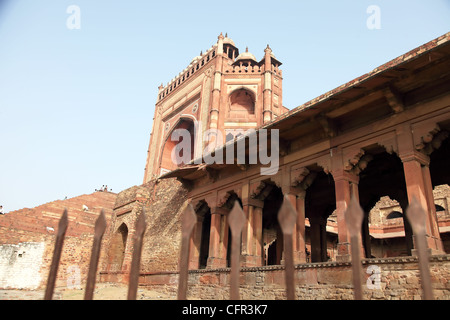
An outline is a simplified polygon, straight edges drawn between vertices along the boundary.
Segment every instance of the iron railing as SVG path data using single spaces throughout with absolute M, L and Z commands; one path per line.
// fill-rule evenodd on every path
M 428 300 L 433 299 L 429 263 L 429 256 L 426 245 L 425 231 L 426 213 L 417 201 L 413 199 L 406 213 L 415 235 L 423 295 L 423 299 Z M 361 228 L 364 214 L 357 200 L 352 199 L 345 213 L 345 219 L 351 243 L 351 260 L 358 263 L 352 263 L 353 290 L 355 300 L 363 299 L 362 281 L 363 277 L 361 256 L 360 252 Z M 293 250 L 293 232 L 297 213 L 286 196 L 278 213 L 278 219 L 283 235 L 284 251 L 284 268 L 286 287 L 286 296 L 288 300 L 295 300 L 295 286 Z M 239 278 L 240 268 L 239 264 L 241 235 L 246 219 L 240 204 L 236 201 L 228 217 L 232 237 L 231 242 L 230 298 L 234 300 L 240 299 L 239 290 Z M 197 217 L 192 205 L 188 204 L 182 214 L 181 247 L 179 265 L 178 292 L 177 296 L 178 300 L 185 300 L 187 296 L 188 285 L 190 240 L 193 229 L 197 221 Z M 136 300 L 138 286 L 141 255 L 146 225 L 144 208 L 136 220 L 135 233 L 133 237 L 134 245 L 128 285 L 128 300 Z M 93 242 L 84 299 L 89 300 L 93 299 L 102 238 L 106 229 L 106 220 L 103 210 L 96 221 Z M 51 300 L 53 296 L 65 235 L 68 225 L 68 213 L 65 209 L 58 226 L 52 260 L 48 276 L 44 299 Z

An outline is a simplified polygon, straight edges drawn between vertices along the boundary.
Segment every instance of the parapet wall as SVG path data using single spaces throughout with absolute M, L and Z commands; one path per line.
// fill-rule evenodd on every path
M 364 280 L 363 278 L 364 299 L 373 300 L 416 300 L 421 299 L 421 287 L 417 257 L 399 257 L 397 258 L 371 259 L 363 260 Z M 296 290 L 297 300 L 314 300 L 319 299 L 342 300 L 353 299 L 351 263 L 325 262 L 327 263 L 313 263 L 297 265 L 295 271 Z M 284 266 L 267 266 L 265 267 L 242 268 L 240 274 L 240 293 L 242 299 L 256 300 L 266 300 L 286 299 L 285 289 Z M 199 270 L 191 270 L 189 274 L 188 287 L 188 299 L 218 299 L 229 299 L 230 268 L 223 269 Z M 440 256 L 432 256 L 430 264 L 431 278 L 435 299 L 450 300 L 450 254 Z M 159 272 L 155 273 L 141 273 L 140 280 L 140 285 L 175 296 L 177 291 L 178 276 L 177 272 Z

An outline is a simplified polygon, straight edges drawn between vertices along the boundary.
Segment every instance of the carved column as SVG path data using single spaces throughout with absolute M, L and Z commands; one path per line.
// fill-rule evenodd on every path
M 347 166 L 348 161 L 344 161 L 342 151 L 340 148 L 336 148 L 333 152 L 332 163 L 332 172 L 335 184 L 336 210 L 338 233 L 337 255 L 336 258 L 337 261 L 350 261 L 350 240 L 347 231 L 347 227 L 345 221 L 345 212 L 349 204 L 352 197 L 357 197 L 359 200 L 358 187 L 359 178 L 356 174 L 349 172 L 352 168 Z M 359 159 L 362 155 L 361 153 L 356 160 L 355 158 L 354 164 L 358 163 Z
M 297 264 L 302 263 L 306 263 L 305 232 L 305 201 L 306 191 L 300 186 L 295 187 L 283 188 L 283 192 L 287 195 L 292 207 L 296 210 L 297 214 L 297 219 L 296 224 L 294 228 L 293 239 L 294 261 Z
M 285 192 L 295 195 L 295 197 L 290 197 L 291 202 L 297 213 L 297 219 L 294 234 L 294 262 L 298 264 L 301 263 L 306 263 L 305 225 L 305 217 L 306 219 L 305 204 L 306 190 L 313 182 L 318 173 L 312 172 L 305 167 L 300 167 L 298 168 L 292 168 L 289 174 L 290 182 L 289 180 L 290 187 L 284 189 Z
M 297 221 L 295 230 L 294 249 L 294 263 L 298 264 L 302 263 L 306 263 L 306 255 L 305 232 L 305 201 L 306 191 L 302 190 L 302 191 L 298 193 L 296 201 L 297 203 L 296 207 L 297 213 Z
M 412 132 L 409 126 L 405 125 L 399 131 L 398 137 L 399 143 L 399 156 L 402 161 L 404 170 L 407 193 L 409 204 L 414 197 L 417 200 L 427 213 L 426 226 L 426 235 L 428 247 L 431 249 L 432 254 L 440 254 L 444 253 L 443 247 L 439 232 L 436 213 L 433 196 L 431 179 L 429 169 L 429 157 L 423 152 L 417 151 L 415 147 Z
M 427 213 L 428 216 L 426 220 L 426 234 L 428 246 L 434 254 L 441 254 L 444 252 L 442 243 L 439 232 L 433 196 L 431 180 L 427 159 L 428 157 L 419 153 L 414 153 L 416 154 L 403 155 L 401 157 L 403 164 L 409 204 L 413 198 L 416 198 Z
M 247 218 L 247 225 L 242 236 L 242 254 L 243 266 L 249 267 L 262 265 L 262 215 L 263 201 L 251 198 L 243 200 L 244 213 L 245 211 Z
M 226 220 L 226 213 L 224 208 L 211 208 L 211 221 L 210 240 L 208 260 L 207 264 L 207 268 L 223 268 L 227 266 L 226 255 L 226 251 L 228 243 L 228 230 Z
M 201 245 L 202 232 L 204 216 L 199 216 L 197 213 L 197 222 L 194 227 L 191 238 L 190 242 L 190 246 L 189 265 L 189 269 L 198 269 L 199 267 L 199 261 Z

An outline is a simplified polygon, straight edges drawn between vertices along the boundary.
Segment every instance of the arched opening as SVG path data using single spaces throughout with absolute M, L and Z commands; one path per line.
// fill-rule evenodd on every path
M 436 195 L 441 194 L 439 201 L 435 198 L 434 200 L 440 203 L 435 203 L 436 213 L 436 217 L 438 225 L 440 220 L 446 220 L 448 216 L 448 210 L 450 203 L 450 198 L 448 194 L 450 183 L 450 121 L 439 124 L 441 131 L 437 134 L 436 134 L 431 143 L 434 149 L 430 155 L 430 164 L 429 168 L 433 191 L 436 190 Z M 441 228 L 439 235 L 445 252 L 450 254 L 450 232 L 445 228 Z M 443 226 L 442 221 L 440 226 Z
M 229 98 L 228 113 L 228 117 L 234 119 L 247 119 L 251 116 L 255 116 L 255 98 L 254 94 L 250 91 L 243 88 L 234 91 L 230 94 Z
M 283 248 L 283 238 L 281 229 L 278 222 L 278 213 L 284 199 L 281 188 L 277 187 L 273 182 L 268 179 L 259 183 L 257 194 L 253 194 L 251 197 L 262 202 L 262 206 L 258 209 L 256 206 L 254 210 L 258 210 L 258 218 L 252 217 L 259 222 L 253 226 L 259 230 L 258 240 L 255 244 L 255 253 L 262 255 L 261 256 L 258 265 L 279 265 L 281 264 Z
M 171 171 L 189 162 L 194 158 L 195 144 L 195 125 L 192 119 L 185 118 L 181 118 L 171 131 L 167 136 L 163 149 L 161 161 L 161 174 Z
M 210 209 L 204 201 L 196 212 L 198 219 L 201 223 L 199 233 L 197 236 L 198 240 L 196 244 L 198 252 L 198 268 L 202 269 L 206 268 L 208 260 L 209 254 L 210 235 L 211 219 L 211 213 Z
M 330 260 L 335 254 L 334 249 L 337 242 L 337 235 L 327 232 L 327 226 L 328 218 L 332 215 L 336 208 L 335 185 L 334 180 L 331 174 L 327 174 L 318 166 L 307 167 L 315 177 L 311 185 L 306 189 L 305 202 L 305 217 L 310 221 L 310 226 L 306 231 L 306 237 L 309 238 L 309 247 L 310 256 L 308 260 L 312 262 L 324 262 Z
M 403 214 L 401 212 L 397 211 L 391 211 L 386 217 L 387 221 L 388 220 L 399 218 L 403 218 Z
M 399 157 L 395 153 L 390 154 L 382 147 L 376 144 L 364 148 L 366 156 L 370 157 L 367 166 L 364 170 L 360 172 L 359 191 L 360 204 L 364 211 L 365 215 L 362 228 L 362 241 L 366 257 L 385 257 L 410 255 L 413 248 L 412 230 L 406 216 L 399 212 L 405 212 L 408 204 L 406 185 L 403 164 Z M 382 213 L 377 221 L 372 210 L 377 206 L 380 206 L 379 201 L 389 201 L 382 199 L 388 199 L 395 202 L 395 204 L 388 202 L 381 204 L 383 215 Z M 386 218 L 391 211 L 399 211 L 391 216 L 394 219 L 399 217 L 403 218 L 403 225 L 396 220 L 390 221 Z M 399 208 L 393 210 L 393 205 Z
M 128 228 L 125 223 L 122 223 L 114 234 L 111 241 L 111 245 L 109 251 L 109 271 L 121 271 L 124 259 L 127 241 L 128 235 Z
M 267 183 L 260 195 L 260 196 L 264 201 L 262 224 L 263 253 L 264 257 L 263 256 L 264 265 L 279 265 L 281 264 L 283 248 L 283 238 L 281 229 L 278 222 L 278 213 L 283 201 L 282 189 L 271 183 Z
M 440 185 L 450 184 L 450 166 L 448 165 L 450 162 L 450 135 L 435 147 L 437 147 L 430 155 L 430 172 L 432 183 L 433 188 Z M 446 131 L 441 133 L 441 135 L 447 135 Z
M 225 255 L 226 262 L 226 266 L 229 267 L 231 266 L 231 229 L 229 228 L 228 217 L 229 216 L 223 217 L 228 221 L 224 222 L 225 229 L 223 234 L 221 234 L 223 246 L 226 248 L 226 257 Z M 230 192 L 226 203 L 221 207 L 227 210 L 229 212 L 231 211 L 236 201 L 238 202 L 242 209 L 242 201 L 239 197 L 235 192 Z M 241 251 L 242 249 L 242 240 L 241 243 Z M 241 236 L 242 238 L 242 233 Z

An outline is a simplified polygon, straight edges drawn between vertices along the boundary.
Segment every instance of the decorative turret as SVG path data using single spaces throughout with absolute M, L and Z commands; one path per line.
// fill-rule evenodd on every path
M 282 105 L 282 74 L 278 67 L 281 63 L 277 60 L 269 46 L 265 48 L 263 57 L 259 62 L 247 47 L 244 52 L 240 53 L 234 42 L 228 35 L 220 33 L 217 38 L 217 42 L 210 48 L 202 51 L 190 61 L 189 65 L 165 85 L 158 86 L 158 98 L 155 108 L 154 128 L 149 145 L 145 181 L 181 166 L 201 157 L 204 150 L 212 150 L 222 143 L 234 138 L 250 129 L 254 129 L 274 119 L 285 111 Z M 172 151 L 176 143 L 169 138 L 176 129 L 183 129 L 188 130 L 192 144 L 190 149 L 183 153 L 183 162 L 172 163 Z M 209 141 L 201 138 L 200 131 L 211 130 L 208 137 Z M 201 128 L 197 128 L 197 124 L 201 124 Z
M 246 47 L 246 51 L 243 53 L 242 53 L 237 57 L 235 62 L 233 63 L 236 65 L 243 65 L 247 64 L 249 65 L 253 65 L 258 63 L 254 55 L 248 52 L 248 47 Z

